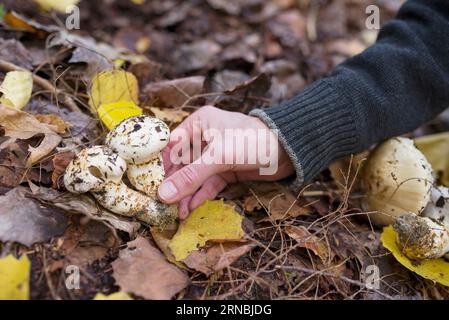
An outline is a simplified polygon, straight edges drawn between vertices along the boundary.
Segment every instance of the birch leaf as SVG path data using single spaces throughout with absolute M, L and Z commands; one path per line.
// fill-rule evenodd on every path
M 12 254 L 0 259 L 0 300 L 29 300 L 29 284 L 30 262 L 27 256 L 22 256 L 20 259 L 16 259 Z
M 207 201 L 192 212 L 188 218 L 181 224 L 177 232 L 172 239 L 169 246 L 177 261 L 183 260 L 192 252 L 205 245 L 208 240 L 240 240 L 244 236 L 244 232 L 242 228 L 243 217 L 235 211 L 233 207 L 224 203 L 222 199 L 215 201 Z
M 116 292 L 109 295 L 105 295 L 101 293 L 97 293 L 93 300 L 133 300 L 131 296 L 128 293 L 120 291 L 118 292 Z
M 67 13 L 66 10 L 79 3 L 81 1 L 79 0 L 34 0 L 45 10 L 53 10 L 57 11 L 61 13 Z
M 32 92 L 33 82 L 31 73 L 28 71 L 11 71 L 7 73 L 3 82 L 0 86 L 0 91 L 3 95 L 0 99 L 0 103 L 4 103 L 3 104 L 18 110 L 22 109 L 28 102 L 31 96 Z

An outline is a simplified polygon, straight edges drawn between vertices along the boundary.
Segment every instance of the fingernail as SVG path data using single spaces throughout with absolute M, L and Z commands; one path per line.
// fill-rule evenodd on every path
M 167 181 L 167 182 L 162 183 L 158 190 L 159 197 L 163 200 L 170 200 L 175 197 L 178 192 L 175 186 L 171 181 Z

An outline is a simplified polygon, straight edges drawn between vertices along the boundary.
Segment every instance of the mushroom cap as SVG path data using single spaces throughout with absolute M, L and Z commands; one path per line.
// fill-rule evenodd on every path
M 90 191 L 95 191 L 102 188 L 106 181 L 111 181 L 115 183 L 119 183 L 127 168 L 125 160 L 115 153 L 109 148 L 105 146 L 92 146 L 94 147 L 84 149 L 70 162 L 66 169 L 64 176 L 64 184 L 68 191 L 75 193 L 84 193 Z
M 402 252 L 411 259 L 415 259 L 419 260 L 424 259 L 433 259 L 441 257 L 449 251 L 449 230 L 441 224 L 427 217 L 421 217 L 414 215 L 404 215 L 397 218 L 393 226 L 397 234 L 397 239 L 402 248 Z
M 128 162 L 139 164 L 145 163 L 156 157 L 163 148 L 168 144 L 169 140 L 170 131 L 167 125 L 160 119 L 144 115 L 128 118 L 115 127 L 106 137 L 106 144 Z
M 434 182 L 434 178 L 432 174 L 432 167 L 425 157 L 415 146 L 411 139 L 400 137 L 387 140 L 378 146 L 371 152 L 363 169 L 362 184 L 366 197 L 362 204 L 364 209 L 368 211 L 376 211 L 378 212 L 369 216 L 375 224 L 388 225 L 393 223 L 396 217 L 407 213 L 416 214 L 420 214 L 426 206 L 429 201 L 430 195 L 430 190 Z

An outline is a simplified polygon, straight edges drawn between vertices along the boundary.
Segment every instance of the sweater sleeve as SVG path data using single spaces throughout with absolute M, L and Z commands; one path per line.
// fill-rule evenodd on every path
M 347 155 L 365 150 L 372 144 L 393 136 L 409 132 L 434 117 L 449 105 L 449 0 L 409 0 L 403 5 L 395 19 L 388 23 L 381 29 L 376 43 L 362 53 L 340 64 L 329 77 L 319 80 L 291 99 L 277 106 L 254 110 L 249 114 L 259 117 L 272 129 L 277 130 L 280 142 L 289 155 L 296 169 L 295 188 L 312 179 L 332 161 Z

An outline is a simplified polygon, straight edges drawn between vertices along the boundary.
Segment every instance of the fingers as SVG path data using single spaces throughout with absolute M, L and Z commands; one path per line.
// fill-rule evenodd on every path
M 219 192 L 220 192 L 226 187 L 227 183 L 222 177 L 218 175 L 214 175 L 207 180 L 195 194 L 192 198 L 189 205 L 189 211 L 193 210 L 202 204 L 205 200 L 211 200 L 215 199 Z
M 166 203 L 175 203 L 188 196 L 193 194 L 208 178 L 227 169 L 225 166 L 213 164 L 205 164 L 201 158 L 196 161 L 182 168 L 171 175 L 162 183 L 158 189 L 158 195 L 161 200 Z
M 189 204 L 192 198 L 192 196 L 188 196 L 180 201 L 178 205 L 178 209 L 179 217 L 181 220 L 186 219 L 189 214 L 190 210 L 189 209 Z

